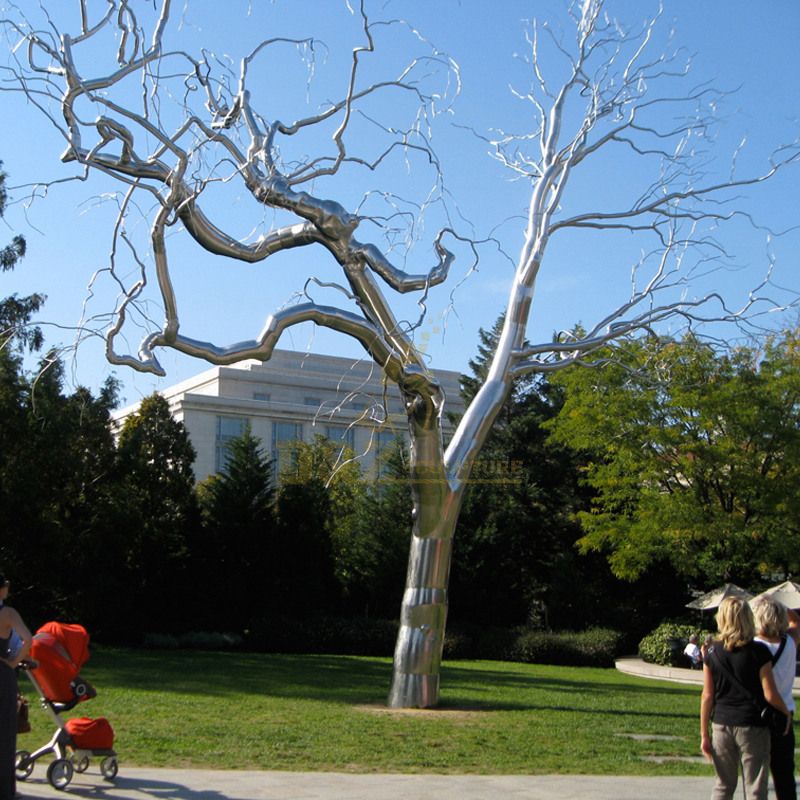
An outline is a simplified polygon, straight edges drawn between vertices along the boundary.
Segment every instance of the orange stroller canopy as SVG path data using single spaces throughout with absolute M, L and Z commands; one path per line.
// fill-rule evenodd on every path
M 47 622 L 34 634 L 30 657 L 39 663 L 34 673 L 45 697 L 52 702 L 65 703 L 74 699 L 75 695 L 71 684 L 78 676 L 80 669 L 89 657 L 89 635 L 81 625 L 56 622 Z

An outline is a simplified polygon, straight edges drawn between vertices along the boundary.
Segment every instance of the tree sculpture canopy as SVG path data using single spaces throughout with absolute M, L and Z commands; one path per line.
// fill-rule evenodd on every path
M 516 378 L 583 362 L 606 344 L 678 319 L 688 326 L 711 319 L 744 323 L 755 311 L 776 305 L 767 296 L 768 278 L 735 308 L 716 289 L 691 295 L 687 280 L 726 261 L 723 227 L 741 216 L 739 197 L 797 160 L 797 147 L 778 149 L 759 174 L 715 178 L 705 152 L 720 92 L 710 85 L 682 87 L 687 65 L 677 56 L 651 50 L 659 15 L 629 27 L 612 19 L 601 0 L 568 5 L 569 28 L 563 32 L 534 20 L 528 34 L 529 87 L 516 91 L 528 105 L 530 128 L 517 135 L 498 129 L 482 136 L 493 156 L 529 189 L 522 244 L 517 256 L 500 255 L 513 265 L 503 326 L 485 376 L 446 449 L 441 438 L 442 393 L 415 336 L 430 293 L 449 279 L 458 255 L 472 269 L 497 257 L 497 241 L 447 217 L 446 189 L 432 133 L 451 111 L 460 86 L 459 66 L 407 22 L 374 16 L 367 0 L 350 9 L 360 40 L 348 55 L 337 96 L 318 99 L 313 90 L 322 42 L 264 31 L 234 59 L 193 44 L 186 11 L 167 1 L 108 0 L 102 7 L 81 0 L 71 20 L 63 8 L 45 11 L 39 22 L 19 15 L 3 21 L 15 58 L 5 78 L 46 114 L 65 139 L 62 161 L 118 181 L 109 270 L 121 292 L 105 335 L 109 361 L 160 375 L 159 349 L 170 348 L 221 365 L 249 358 L 268 359 L 284 332 L 309 321 L 356 340 L 403 396 L 409 427 L 414 529 L 390 702 L 395 705 L 430 705 L 436 703 L 453 530 L 471 468 Z M 175 240 L 188 237 L 194 249 L 268 269 L 291 250 L 303 253 L 299 298 L 269 314 L 258 336 L 233 344 L 214 343 L 182 328 L 177 277 L 193 259 Z M 578 332 L 567 319 L 567 331 L 539 344 L 526 342 L 536 282 L 552 243 L 569 234 L 600 233 L 641 237 L 639 256 L 621 266 L 631 277 L 631 292 Z M 380 188 L 355 198 L 345 178 L 361 172 L 374 181 L 400 161 L 427 183 L 417 204 Z M 299 53 L 309 71 L 306 110 L 285 117 L 276 91 L 289 68 L 285 52 Z M 213 208 L 218 191 L 236 183 L 264 213 L 252 233 L 240 234 L 225 209 Z M 581 175 L 590 172 L 610 182 L 621 154 L 639 164 L 635 173 L 595 207 L 594 195 L 580 190 Z M 420 317 L 403 320 L 395 310 L 398 295 L 414 296 Z M 392 42 L 404 34 L 416 51 L 397 69 Z M 145 288 L 155 278 L 164 322 L 153 321 Z M 125 352 L 123 336 L 138 326 L 146 330 L 136 353 Z M 403 246 L 421 237 L 429 244 L 424 260 Z M 149 243 L 145 252 L 134 235 L 141 220 L 147 223 Z M 430 231 L 421 223 L 435 211 L 443 222 Z M 600 262 L 597 269 L 609 274 L 621 264 Z

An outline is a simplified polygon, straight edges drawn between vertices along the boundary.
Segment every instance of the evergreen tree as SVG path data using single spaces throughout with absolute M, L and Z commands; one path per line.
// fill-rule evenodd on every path
M 580 534 L 572 516 L 584 500 L 578 483 L 579 460 L 568 448 L 548 442 L 543 423 L 557 414 L 562 400 L 561 393 L 541 376 L 528 376 L 514 382 L 511 393 L 496 422 L 474 470 L 459 523 L 451 585 L 451 619 L 498 625 L 535 624 L 576 625 L 574 608 L 580 597 L 560 591 L 563 577 L 577 575 L 576 554 L 572 545 Z M 478 356 L 469 363 L 474 376 L 462 376 L 464 400 L 469 402 L 482 383 L 504 321 L 500 316 L 491 331 L 479 330 Z
M 199 524 L 192 466 L 196 455 L 183 424 L 172 418 L 167 401 L 157 393 L 143 399 L 137 413 L 125 420 L 119 436 L 116 465 L 121 497 L 126 505 L 120 509 L 119 530 L 125 530 L 126 547 L 124 560 L 120 567 L 124 571 L 128 593 L 118 601 L 121 624 L 127 625 L 128 634 L 172 629 L 186 624 L 186 614 L 196 613 L 196 609 L 181 603 L 194 601 L 208 593 L 209 585 L 193 585 L 194 596 L 186 594 L 189 543 Z
M 36 545 L 43 499 L 38 481 L 39 453 L 31 447 L 30 386 L 23 373 L 21 356 L 0 347 L 0 564 L 6 574 L 15 576 L 15 594 L 29 584 L 31 578 L 29 571 L 38 555 Z
M 41 330 L 31 326 L 31 318 L 44 302 L 43 295 L 32 295 L 26 298 L 11 295 L 0 299 L 0 564 L 6 573 L 17 576 L 15 590 L 23 593 L 31 583 L 26 567 L 36 555 L 35 540 L 42 502 L 37 479 L 37 454 L 30 448 L 30 384 L 23 371 L 23 352 L 39 350 L 42 343 Z M 26 252 L 25 239 L 16 235 L 10 244 L 0 248 L 0 272 L 12 271 Z M 6 178 L 0 161 L 0 219 L 4 216 L 7 201 Z
M 290 482 L 282 484 L 278 493 L 278 523 L 273 551 L 275 570 L 271 589 L 273 593 L 275 611 L 284 616 L 301 618 L 332 613 L 337 608 L 332 549 L 327 524 L 330 513 L 330 500 L 323 481 L 315 478 L 305 483 Z
M 247 426 L 241 436 L 229 441 L 227 463 L 222 473 L 210 477 L 197 488 L 203 523 L 203 531 L 191 562 L 201 568 L 194 571 L 199 583 L 206 579 L 214 582 L 214 593 L 221 603 L 207 610 L 207 614 L 216 627 L 230 628 L 232 620 L 240 630 L 244 630 L 252 618 L 263 616 L 267 611 L 272 594 L 267 588 L 275 573 L 271 560 L 274 532 L 274 495 L 271 460 L 261 451 L 260 442 Z
M 113 482 L 115 450 L 109 426 L 110 412 L 116 402 L 116 383 L 109 379 L 98 398 L 81 386 L 69 395 L 64 392 L 62 362 L 51 356 L 44 359 L 33 381 L 23 375 L 17 359 L 17 370 L 3 369 L 0 402 L 4 407 L 4 423 L 0 428 L 3 444 L 0 460 L 0 546 L 3 567 L 17 577 L 15 594 L 28 611 L 31 621 L 55 617 L 78 620 L 97 632 L 110 620 L 110 612 L 121 588 L 119 562 L 122 551 L 115 543 L 117 498 Z
M 31 393 L 29 446 L 35 455 L 37 492 L 43 500 L 36 535 L 39 554 L 35 568 L 39 575 L 33 584 L 54 617 L 78 620 L 98 634 L 115 623 L 111 612 L 115 599 L 125 587 L 120 582 L 120 560 L 124 552 L 116 532 L 120 501 L 115 486 L 115 450 L 109 415 L 117 403 L 117 381 L 112 378 L 107 380 L 98 397 L 82 386 L 68 394 L 64 391 L 64 365 L 51 354 L 40 365 Z

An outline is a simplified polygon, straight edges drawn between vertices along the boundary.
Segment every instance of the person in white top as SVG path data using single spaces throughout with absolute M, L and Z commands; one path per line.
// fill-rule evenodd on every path
M 797 662 L 797 643 L 800 638 L 800 616 L 768 596 L 754 601 L 753 608 L 757 631 L 755 641 L 759 641 L 769 649 L 774 661 L 773 670 L 776 686 L 788 709 L 794 714 L 795 704 L 792 692 Z M 792 725 L 787 735 L 772 735 L 771 745 L 770 768 L 777 800 L 797 800 L 794 770 L 795 735 Z
M 689 638 L 688 642 L 684 649 L 684 654 L 690 659 L 692 668 L 700 668 L 702 665 L 702 657 L 700 648 L 698 644 L 698 635 L 692 634 Z

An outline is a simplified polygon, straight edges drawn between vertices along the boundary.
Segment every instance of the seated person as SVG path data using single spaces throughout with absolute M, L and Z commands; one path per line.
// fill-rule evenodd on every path
M 698 669 L 702 667 L 702 656 L 700 648 L 698 644 L 698 635 L 692 634 L 683 652 L 691 662 L 691 668 Z

